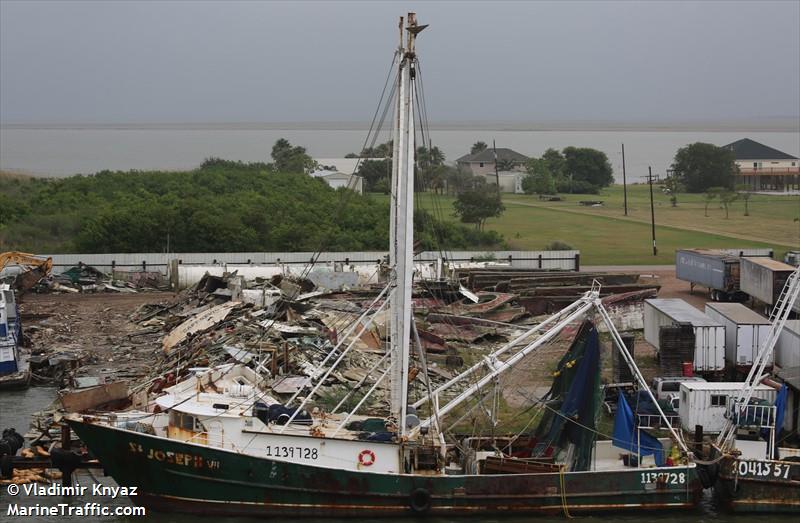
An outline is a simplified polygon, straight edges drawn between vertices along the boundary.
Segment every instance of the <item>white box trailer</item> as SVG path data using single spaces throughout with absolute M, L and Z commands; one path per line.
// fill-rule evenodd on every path
M 725 355 L 726 365 L 730 367 L 743 366 L 752 366 L 754 358 L 766 341 L 771 325 L 768 319 L 739 303 L 706 303 L 705 312 L 711 319 L 720 323 L 725 326 Z M 772 366 L 773 360 L 773 355 L 769 354 L 767 366 Z
M 644 312 L 644 334 L 645 340 L 659 350 L 659 330 L 662 326 L 675 325 L 683 323 L 691 323 L 695 336 L 694 370 L 698 372 L 717 372 L 725 369 L 725 327 L 720 323 L 715 321 L 699 310 L 680 299 L 650 299 L 645 301 Z
M 724 428 L 726 420 L 726 413 L 744 385 L 740 382 L 682 382 L 680 390 L 679 414 L 683 428 L 688 431 L 694 431 L 696 425 L 702 425 L 705 433 L 719 433 Z M 774 388 L 764 385 L 757 385 L 751 397 L 768 401 L 770 405 L 774 403 L 777 393 Z
M 785 370 L 800 368 L 800 320 L 787 320 L 779 336 L 774 350 L 775 356 L 775 364 Z

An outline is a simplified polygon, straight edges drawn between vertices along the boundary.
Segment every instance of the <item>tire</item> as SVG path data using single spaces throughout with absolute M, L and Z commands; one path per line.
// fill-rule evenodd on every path
M 417 514 L 422 514 L 428 512 L 431 507 L 431 494 L 425 489 L 420 488 L 416 489 L 410 494 L 409 501 L 410 508 Z
M 0 459 L 0 477 L 5 478 L 11 478 L 13 475 L 13 467 L 12 456 L 8 455 L 3 455 Z
M 717 463 L 712 465 L 698 465 L 697 470 L 698 477 L 704 489 L 712 488 L 716 484 L 719 471 L 719 467 Z

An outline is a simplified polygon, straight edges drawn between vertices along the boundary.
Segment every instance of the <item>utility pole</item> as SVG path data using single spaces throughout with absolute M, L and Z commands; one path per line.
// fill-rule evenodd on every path
M 648 166 L 648 177 L 650 193 L 651 219 L 652 241 L 653 251 L 653 255 L 657 257 L 657 251 L 655 231 L 654 205 L 653 188 L 653 178 L 651 166 Z
M 498 200 L 501 198 L 500 183 L 498 165 L 498 159 L 496 149 L 496 143 L 493 138 L 493 147 L 494 161 L 496 178 L 497 188 L 497 192 Z
M 624 143 L 622 143 L 622 160 L 623 180 L 624 202 L 624 215 L 626 216 L 628 215 L 627 200 L 627 194 L 626 175 L 625 154 Z

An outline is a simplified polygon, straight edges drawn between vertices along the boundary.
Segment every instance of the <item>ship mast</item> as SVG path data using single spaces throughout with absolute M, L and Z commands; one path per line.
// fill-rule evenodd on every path
M 415 150 L 415 133 L 412 83 L 415 73 L 415 35 L 425 27 L 417 25 L 415 13 L 409 13 L 407 20 L 407 44 L 403 46 L 403 17 L 400 18 L 399 68 L 393 137 L 392 194 L 390 225 L 390 265 L 394 271 L 394 284 L 397 288 L 392 292 L 390 318 L 391 390 L 391 414 L 398 422 L 398 436 L 402 439 L 407 433 L 405 422 L 408 394 L 408 376 L 412 311 L 411 299 L 414 267 L 413 262 L 413 205 Z

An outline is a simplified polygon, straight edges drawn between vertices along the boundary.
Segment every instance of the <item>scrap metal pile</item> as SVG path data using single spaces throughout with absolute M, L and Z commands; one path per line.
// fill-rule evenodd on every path
M 148 398 L 183 378 L 193 368 L 211 366 L 232 361 L 251 365 L 266 377 L 274 397 L 289 398 L 306 382 L 320 374 L 320 365 L 352 326 L 357 326 L 339 350 L 352 341 L 353 349 L 322 386 L 318 403 L 323 407 L 333 406 L 349 391 L 363 384 L 368 372 L 386 353 L 388 316 L 384 311 L 374 313 L 371 324 L 363 329 L 357 324 L 367 325 L 362 314 L 372 306 L 379 309 L 384 300 L 378 298 L 383 286 L 373 285 L 351 290 L 327 290 L 319 288 L 309 279 L 281 276 L 249 282 L 234 274 L 220 277 L 208 275 L 191 291 L 184 293 L 176 303 L 165 305 L 144 305 L 130 319 L 144 329 L 157 329 L 163 334 L 153 371 L 132 390 L 134 405 L 144 406 Z M 434 386 L 451 378 L 464 363 L 462 351 L 468 348 L 489 351 L 520 331 L 517 325 L 482 319 L 481 315 L 512 314 L 515 322 L 531 318 L 520 307 L 511 305 L 514 295 L 498 297 L 493 293 L 479 293 L 480 303 L 470 304 L 451 286 L 421 285 L 414 289 L 415 312 L 421 344 L 426 352 L 429 379 Z M 379 410 L 388 407 L 387 389 L 379 387 L 369 406 Z
M 81 263 L 58 274 L 43 278 L 32 288 L 32 292 L 53 292 L 76 293 L 111 292 L 119 293 L 124 292 L 131 293 L 146 290 L 169 290 L 169 285 L 160 271 L 131 271 L 113 270 L 111 274 L 107 274 L 94 267 Z
M 70 327 L 68 321 L 57 321 L 61 312 L 33 327 L 35 348 L 49 342 L 51 346 L 32 358 L 32 366 L 39 379 L 49 377 L 64 389 L 55 408 L 42 414 L 37 421 L 36 437 L 54 437 L 48 427 L 60 417 L 56 410 L 70 412 L 127 408 L 148 409 L 162 390 L 184 379 L 197 369 L 235 361 L 252 367 L 264 378 L 273 397 L 286 400 L 324 372 L 320 365 L 342 339 L 339 351 L 352 342 L 353 346 L 343 361 L 324 381 L 314 402 L 321 409 L 332 408 L 355 389 L 369 388 L 368 375 L 386 353 L 388 314 L 380 309 L 385 297 L 379 299 L 383 284 L 328 289 L 298 275 L 247 280 L 235 272 L 217 276 L 206 274 L 196 286 L 159 303 L 144 303 L 125 319 L 117 313 L 101 320 L 127 324 L 114 335 L 95 340 L 95 347 L 83 344 L 79 326 Z M 503 270 L 462 272 L 461 281 L 476 290 L 475 294 L 456 284 L 421 280 L 413 290 L 416 329 L 425 355 L 427 373 L 412 371 L 411 397 L 452 379 L 463 367 L 511 340 L 539 321 L 524 306 L 525 295 L 507 291 L 526 282 L 528 291 L 543 281 L 580 282 L 588 281 L 582 274 Z M 388 410 L 388 387 L 378 387 L 364 408 L 375 413 Z M 459 394 L 459 387 L 453 387 L 448 394 Z M 369 326 L 364 328 L 367 316 L 373 316 Z M 61 329 L 48 327 L 48 321 Z M 95 350 L 104 344 L 106 351 Z
M 642 292 L 656 293 L 660 286 L 655 280 L 633 273 L 572 272 L 572 271 L 501 268 L 467 268 L 455 270 L 456 276 L 466 286 L 474 290 L 490 290 L 513 293 L 519 296 L 519 304 L 528 312 L 535 315 L 550 314 L 558 311 L 570 304 L 591 288 L 592 282 L 596 280 L 602 285 L 601 292 L 602 297 L 618 294 Z

